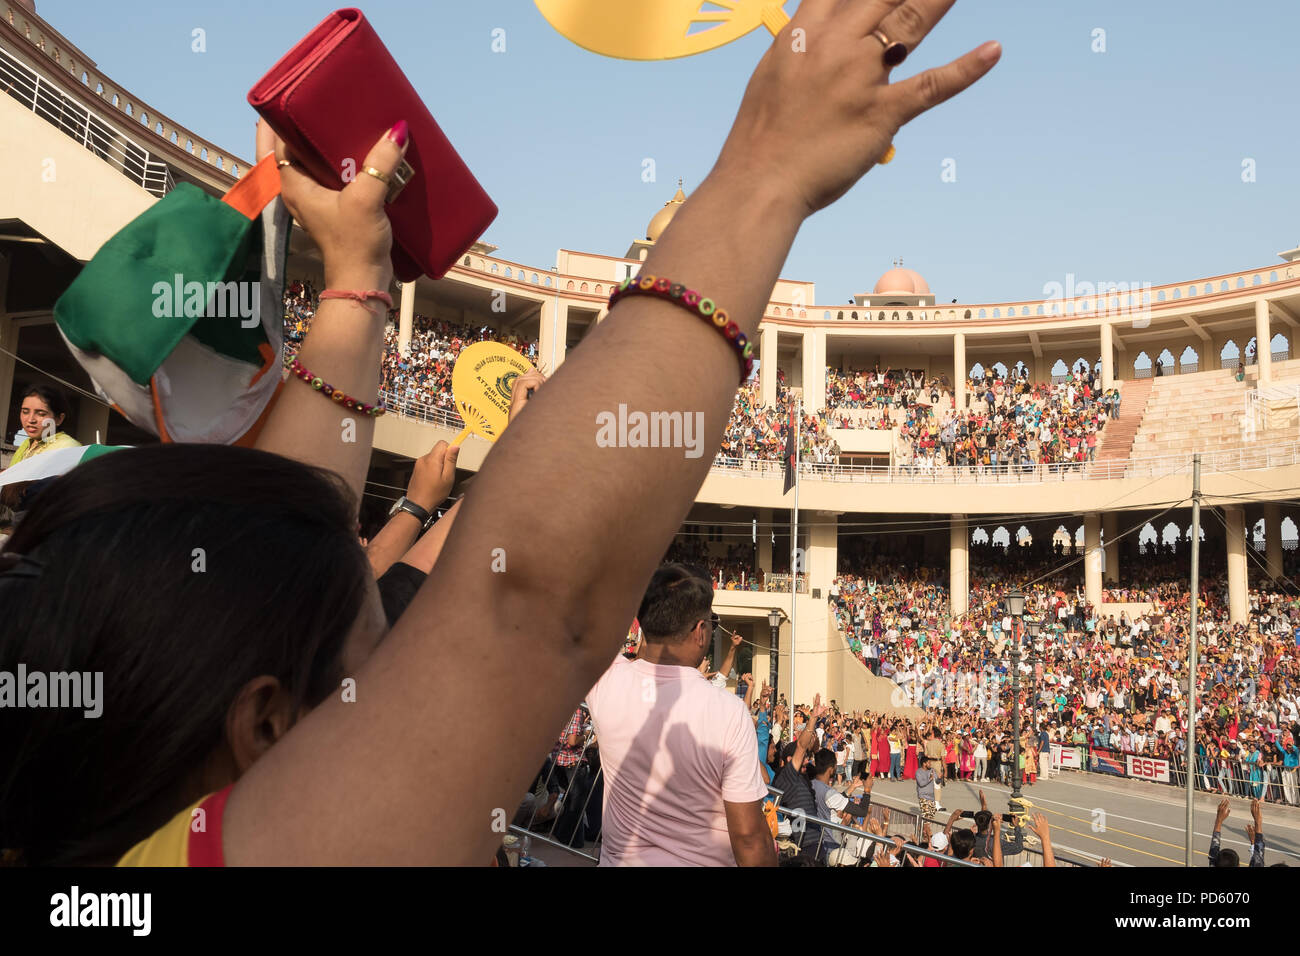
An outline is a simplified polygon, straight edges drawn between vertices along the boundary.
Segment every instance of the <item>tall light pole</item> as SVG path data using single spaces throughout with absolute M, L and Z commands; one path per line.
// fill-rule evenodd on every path
M 1184 763 L 1186 768 L 1186 804 L 1185 867 L 1193 866 L 1194 804 L 1196 760 L 1196 744 L 1195 740 L 1197 711 L 1198 625 L 1201 483 L 1201 455 L 1195 454 L 1193 460 L 1191 567 L 1190 571 L 1188 676 L 1187 695 L 1187 739 Z
M 1024 609 L 1025 597 L 1018 588 L 1013 588 L 1006 596 L 1006 608 L 1012 619 L 1012 685 L 1011 689 L 1013 700 L 1013 788 L 1009 803 L 1011 812 L 1017 815 L 1016 834 L 1016 842 L 1020 843 L 1018 816 L 1023 810 L 1022 799 L 1020 762 L 1021 752 L 1021 721 L 1019 697 L 1020 689 L 1020 665 L 1021 659 L 1020 630 Z
M 1031 717 L 1034 721 L 1035 732 L 1038 726 L 1037 715 L 1037 665 L 1041 659 L 1038 654 L 1036 644 L 1041 628 L 1041 622 L 1033 618 L 1024 621 L 1024 630 L 1032 644 L 1027 661 L 1036 670 L 1031 685 L 1033 693 L 1030 707 Z M 1040 774 L 1043 756 L 1040 750 L 1038 758 L 1040 762 Z M 1050 750 L 1047 758 L 1050 760 Z
M 773 698 L 772 703 L 774 708 L 779 701 L 779 631 L 782 620 L 785 616 L 782 610 L 776 608 L 769 610 L 768 619 L 770 630 L 770 678 Z

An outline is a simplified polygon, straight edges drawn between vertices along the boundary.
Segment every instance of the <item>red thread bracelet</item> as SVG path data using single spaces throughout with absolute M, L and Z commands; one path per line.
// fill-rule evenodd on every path
M 720 333 L 736 353 L 741 367 L 741 384 L 751 376 L 754 366 L 753 345 L 735 322 L 731 321 L 726 311 L 717 307 L 713 300 L 703 297 L 697 292 L 663 277 L 647 276 L 624 279 L 610 296 L 609 303 L 611 309 L 622 296 L 638 294 L 654 296 L 681 307 L 707 322 Z
M 368 308 L 368 299 L 377 299 L 384 303 L 389 309 L 393 308 L 393 299 L 389 293 L 378 290 L 361 291 L 343 290 L 333 290 L 327 289 L 320 293 L 319 300 L 338 299 L 355 300 Z

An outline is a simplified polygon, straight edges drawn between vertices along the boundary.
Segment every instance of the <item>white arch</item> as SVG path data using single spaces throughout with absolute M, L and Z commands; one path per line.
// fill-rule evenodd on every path
M 1157 542 L 1159 537 L 1152 523 L 1148 521 L 1143 527 L 1139 534 L 1139 551 L 1144 554 L 1148 552 L 1149 547 Z
M 1300 543 L 1300 530 L 1292 519 L 1288 516 L 1283 518 L 1280 524 L 1281 538 L 1282 547 L 1288 550 L 1295 549 Z

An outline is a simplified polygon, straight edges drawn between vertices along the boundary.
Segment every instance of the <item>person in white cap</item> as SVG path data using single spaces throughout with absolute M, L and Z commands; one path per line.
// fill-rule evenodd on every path
M 938 832 L 931 835 L 929 839 L 929 848 L 934 852 L 949 855 L 949 839 L 945 832 Z M 937 859 L 928 856 L 923 858 L 922 863 L 922 867 L 940 867 L 944 864 Z

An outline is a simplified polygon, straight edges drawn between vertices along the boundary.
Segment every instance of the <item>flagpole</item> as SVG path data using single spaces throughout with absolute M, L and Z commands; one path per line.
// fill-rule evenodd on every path
M 794 440 L 795 479 L 794 484 L 794 504 L 792 512 L 791 549 L 791 611 L 790 652 L 791 692 L 790 696 L 791 714 L 797 702 L 795 691 L 796 660 L 795 651 L 797 636 L 796 620 L 797 606 L 798 553 L 798 534 L 800 458 L 800 433 L 802 413 L 801 398 L 797 398 Z
M 1197 704 L 1199 564 L 1200 546 L 1201 456 L 1197 453 L 1193 458 L 1191 553 L 1189 611 L 1189 634 L 1187 710 L 1188 725 L 1186 735 L 1187 742 L 1184 763 L 1186 769 L 1185 820 L 1185 867 L 1193 866 L 1194 815 L 1194 800 L 1197 765 L 1196 754 L 1196 726 Z

